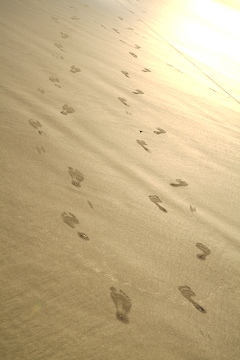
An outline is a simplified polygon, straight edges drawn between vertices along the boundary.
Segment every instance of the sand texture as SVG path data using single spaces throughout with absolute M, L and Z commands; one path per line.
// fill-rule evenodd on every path
M 177 25 L 170 23 L 171 12 L 180 1 L 76 0 L 0 0 L 1 111 L 0 115 L 1 167 L 0 181 L 1 195 L 1 302 L 0 359 L 5 360 L 223 360 L 238 360 L 240 355 L 240 237 L 240 165 L 239 87 L 215 67 L 194 58 L 177 39 Z M 237 71 L 238 63 L 232 62 L 231 71 Z

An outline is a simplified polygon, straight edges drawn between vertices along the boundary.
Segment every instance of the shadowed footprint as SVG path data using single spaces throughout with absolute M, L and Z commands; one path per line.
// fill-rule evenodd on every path
M 114 286 L 110 287 L 111 292 L 110 295 L 116 307 L 116 315 L 117 319 L 121 321 L 126 324 L 128 324 L 129 323 L 128 314 L 129 313 L 132 306 L 132 304 L 130 298 L 120 289 L 118 293 L 116 289 Z
M 165 130 L 158 127 L 157 126 L 157 131 L 154 131 L 155 134 L 162 134 L 167 132 Z
M 113 29 L 116 33 L 120 34 L 121 33 L 117 30 L 119 29 L 114 28 Z
M 127 105 L 127 100 L 125 98 L 119 97 L 118 98 L 125 106 L 129 107 L 128 103 Z
M 126 71 L 121 71 L 125 76 L 129 78 L 129 73 Z
M 140 90 L 136 90 L 132 92 L 135 94 L 144 94 L 144 92 Z
M 61 215 L 62 218 L 65 223 L 69 226 L 73 228 L 75 228 L 75 225 L 79 224 L 79 221 L 74 214 L 70 213 L 63 212 Z
M 81 172 L 76 169 L 71 168 L 73 167 L 68 167 L 68 172 L 72 179 L 72 184 L 77 187 L 81 187 L 81 184 L 80 183 L 84 180 L 84 176 Z
M 145 68 L 141 70 L 144 72 L 150 72 L 152 71 L 147 68 Z
M 202 313 L 206 313 L 206 310 L 191 298 L 197 295 L 192 291 L 190 287 L 186 285 L 183 286 L 179 286 L 178 288 L 181 293 L 188 301 L 192 303 L 195 308 Z
M 192 212 L 196 212 L 196 207 L 194 207 L 191 205 L 190 204 L 190 209 Z
M 77 67 L 74 65 L 72 65 L 71 68 L 70 72 L 74 73 L 81 72 L 81 69 Z
M 137 55 L 132 52 L 128 52 L 135 58 L 137 58 Z
M 135 48 L 138 49 L 142 48 L 136 44 L 135 43 Z
M 174 183 L 170 183 L 171 186 L 176 187 L 183 186 L 187 186 L 188 184 L 184 181 L 180 179 L 176 179 L 176 180 L 178 183 L 179 184 Z
M 196 255 L 198 259 L 202 260 L 206 260 L 206 257 L 211 253 L 210 249 L 209 249 L 204 245 L 201 243 L 196 243 L 196 247 L 202 251 L 203 252 L 202 254 L 198 254 Z
M 62 109 L 61 114 L 66 115 L 70 113 L 74 113 L 76 111 L 71 107 L 70 107 L 66 104 L 62 106 L 63 111 Z
M 162 211 L 166 213 L 167 213 L 167 210 L 160 205 L 159 204 L 159 203 L 163 203 L 162 202 L 158 196 L 156 195 L 150 195 L 148 196 L 150 200 L 151 201 Z
M 144 148 L 144 150 L 151 153 L 151 151 L 146 147 L 147 145 L 145 141 L 143 140 L 136 140 L 138 144 Z

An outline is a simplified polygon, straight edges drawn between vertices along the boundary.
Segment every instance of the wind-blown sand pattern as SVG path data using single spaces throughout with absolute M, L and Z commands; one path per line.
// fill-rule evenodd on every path
M 240 18 L 238 10 L 224 5 L 224 1 L 160 0 L 70 0 L 35 1 L 1 0 L 1 34 L 1 110 L 0 114 L 1 166 L 0 180 L 1 194 L 1 307 L 0 358 L 4 360 L 79 360 L 237 360 L 240 353 L 240 279 L 239 221 L 240 205 L 240 127 L 239 122 L 240 100 L 239 68 Z

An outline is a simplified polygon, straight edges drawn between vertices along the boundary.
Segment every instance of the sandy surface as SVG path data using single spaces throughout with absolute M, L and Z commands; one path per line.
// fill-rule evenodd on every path
M 112 0 L 67 1 L 61 0 L 1 0 L 1 37 L 1 120 L 0 124 L 1 156 L 1 298 L 1 360 L 69 359 L 130 360 L 237 360 L 240 352 L 239 279 L 240 272 L 239 213 L 240 176 L 239 111 L 238 94 L 231 88 L 219 87 L 199 69 L 199 62 L 192 63 L 160 36 L 167 35 L 170 14 L 177 1 L 164 2 Z M 156 25 L 162 21 L 162 33 Z M 217 83 L 222 79 L 216 74 Z

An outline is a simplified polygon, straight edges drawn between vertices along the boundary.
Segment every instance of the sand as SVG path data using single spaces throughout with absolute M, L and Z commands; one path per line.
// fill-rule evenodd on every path
M 42 359 L 147 360 L 236 360 L 240 353 L 239 268 L 240 253 L 239 232 L 240 156 L 239 133 L 239 87 L 214 68 L 202 63 L 183 51 L 186 45 L 180 44 L 174 34 L 177 28 L 170 24 L 171 11 L 179 5 L 178 1 L 92 0 L 87 1 L 1 0 L 1 35 L 1 177 L 1 330 L 0 351 L 2 360 Z

